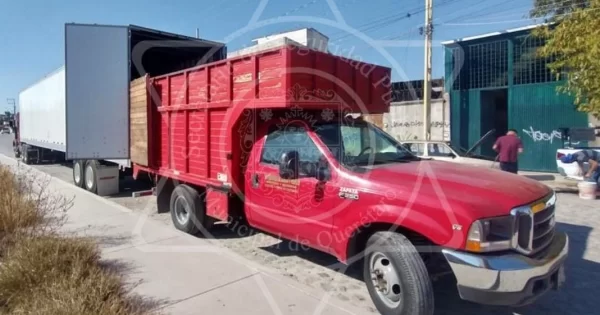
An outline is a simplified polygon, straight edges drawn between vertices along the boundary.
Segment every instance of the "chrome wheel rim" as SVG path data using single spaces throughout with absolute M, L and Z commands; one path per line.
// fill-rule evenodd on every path
M 396 308 L 401 302 L 402 289 L 399 276 L 391 261 L 384 253 L 378 252 L 373 252 L 369 261 L 369 269 L 373 286 L 375 291 L 379 297 L 380 300 L 390 308 Z
M 81 168 L 80 163 L 75 163 L 74 166 L 74 175 L 75 183 L 79 184 L 81 181 Z
M 190 207 L 186 199 L 182 196 L 178 196 L 176 200 L 174 205 L 175 215 L 176 219 L 180 225 L 186 225 L 189 220 L 190 213 L 191 211 Z
M 85 178 L 86 186 L 89 190 L 90 189 L 93 187 L 94 179 L 94 173 L 92 167 L 89 165 L 87 165 L 85 171 Z

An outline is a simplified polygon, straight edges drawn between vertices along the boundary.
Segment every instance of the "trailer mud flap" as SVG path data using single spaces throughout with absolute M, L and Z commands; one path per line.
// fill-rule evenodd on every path
M 206 214 L 211 217 L 217 219 L 224 221 L 228 220 L 228 210 L 229 194 L 228 190 L 224 190 L 217 187 L 212 187 L 207 187 L 206 202 Z

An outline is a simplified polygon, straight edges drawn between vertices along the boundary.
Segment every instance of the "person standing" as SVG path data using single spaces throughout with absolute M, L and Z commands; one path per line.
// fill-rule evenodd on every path
M 498 138 L 492 148 L 498 153 L 500 166 L 501 170 L 516 174 L 518 173 L 518 155 L 523 152 L 523 145 L 520 139 L 517 135 L 516 130 L 510 129 L 507 134 Z
M 599 166 L 600 160 L 600 153 L 597 151 L 587 149 L 589 150 L 584 150 L 578 151 L 572 154 L 568 154 L 560 158 L 561 162 L 568 164 L 575 162 L 577 162 L 579 169 L 579 174 L 583 175 L 584 179 L 595 182 L 600 184 L 600 170 Z M 589 164 L 589 168 L 588 172 L 584 174 L 583 164 L 587 162 Z

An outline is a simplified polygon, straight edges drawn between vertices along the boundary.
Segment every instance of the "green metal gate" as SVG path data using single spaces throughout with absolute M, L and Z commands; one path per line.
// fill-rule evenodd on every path
M 572 97 L 562 93 L 557 93 L 556 88 L 560 83 L 546 83 L 542 84 L 519 85 L 513 86 L 509 94 L 509 126 L 517 130 L 524 146 L 524 152 L 519 159 L 520 170 L 556 172 L 556 150 L 562 146 L 560 127 L 587 127 L 587 115 L 575 110 Z
M 560 127 L 586 127 L 588 122 L 587 114 L 577 111 L 571 96 L 557 92 L 556 88 L 564 82 L 563 78 L 556 77 L 548 70 L 547 65 L 550 60 L 537 57 L 536 51 L 544 42 L 530 35 L 530 28 L 513 32 L 504 32 L 498 35 L 482 36 L 469 40 L 453 42 L 445 46 L 445 89 L 450 93 L 451 118 L 451 140 L 454 144 L 467 148 L 474 144 L 487 130 L 483 130 L 490 124 L 489 109 L 485 107 L 488 102 L 482 98 L 482 91 L 498 89 L 507 89 L 508 127 L 517 130 L 524 144 L 525 149 L 519 160 L 520 170 L 556 172 L 556 150 L 562 145 Z

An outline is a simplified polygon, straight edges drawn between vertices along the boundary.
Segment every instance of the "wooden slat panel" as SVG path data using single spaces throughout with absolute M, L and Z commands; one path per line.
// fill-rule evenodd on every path
M 145 76 L 135 80 L 130 83 L 130 156 L 132 162 L 145 166 L 149 166 L 148 159 L 148 107 L 147 84 L 147 77 Z

